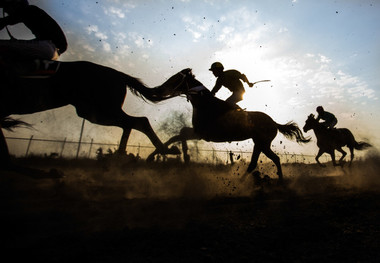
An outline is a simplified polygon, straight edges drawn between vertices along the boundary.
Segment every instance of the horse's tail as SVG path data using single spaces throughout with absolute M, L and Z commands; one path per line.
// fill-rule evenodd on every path
M 19 127 L 26 128 L 32 128 L 32 125 L 18 119 L 14 119 L 9 117 L 6 117 L 1 119 L 1 128 L 4 128 L 5 130 L 12 131 L 16 128 L 21 128 Z
M 306 143 L 310 142 L 311 138 L 305 138 L 302 132 L 296 123 L 295 123 L 291 121 L 284 125 L 278 124 L 277 125 L 278 130 L 287 138 L 290 139 L 297 139 L 295 140 L 299 143 Z
M 162 90 L 158 88 L 149 88 L 140 80 L 129 75 L 125 74 L 124 75 L 124 80 L 130 91 L 135 95 L 145 100 L 148 100 L 155 103 L 166 99 L 170 98 L 169 96 L 165 96 Z
M 372 145 L 368 143 L 364 142 L 356 142 L 355 140 L 354 147 L 357 150 L 362 150 L 372 147 Z

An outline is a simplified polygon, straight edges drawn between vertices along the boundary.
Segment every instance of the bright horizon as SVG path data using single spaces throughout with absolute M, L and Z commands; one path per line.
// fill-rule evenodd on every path
M 338 117 L 337 127 L 350 129 L 358 141 L 367 140 L 378 148 L 380 144 L 380 105 L 379 101 L 380 83 L 379 73 L 380 63 L 380 4 L 376 1 L 308 1 L 304 0 L 274 1 L 219 1 L 213 0 L 151 1 L 91 0 L 71 1 L 46 0 L 28 1 L 42 8 L 58 22 L 66 34 L 69 44 L 67 52 L 61 56 L 60 61 L 86 60 L 111 67 L 143 80 L 149 86 L 157 86 L 182 69 L 190 67 L 196 76 L 208 89 L 212 89 L 216 79 L 208 69 L 213 62 L 222 61 L 226 69 L 236 69 L 245 74 L 251 82 L 268 79 L 272 82 L 261 83 L 252 88 L 245 85 L 246 91 L 243 101 L 238 104 L 247 110 L 264 111 L 280 124 L 293 120 L 302 128 L 309 113 L 316 114 L 315 108 L 320 105 Z M 6 136 L 28 137 L 32 134 L 39 138 L 67 138 L 77 140 L 82 120 L 76 116 L 73 106 L 20 117 L 33 125 L 36 130 L 19 129 L 14 133 L 6 133 Z M 123 109 L 132 116 L 147 116 L 160 139 L 164 141 L 170 137 L 159 129 L 163 123 L 171 121 L 170 117 L 177 113 L 184 113 L 191 117 L 191 105 L 183 98 L 175 98 L 157 105 L 148 104 L 128 93 Z M 121 130 L 117 128 L 103 127 L 86 122 L 83 140 L 115 143 L 120 140 Z M 278 135 L 274 142 L 276 153 L 285 151 L 316 155 L 315 140 L 304 148 Z M 247 146 L 233 144 L 213 144 L 215 148 L 250 151 L 253 145 L 249 139 Z M 151 145 L 146 136 L 138 132 L 132 132 L 129 143 L 143 142 L 147 145 Z M 16 37 L 31 38 L 30 34 L 21 26 L 14 26 L 9 28 Z M 230 94 L 223 88 L 216 95 L 224 100 Z M 1 30 L 0 38 L 7 38 L 6 31 Z M 311 131 L 305 134 L 316 138 Z

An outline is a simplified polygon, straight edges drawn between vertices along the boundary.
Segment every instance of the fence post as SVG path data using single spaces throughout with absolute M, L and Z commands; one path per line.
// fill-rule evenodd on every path
M 32 134 L 29 140 L 26 152 L 25 157 L 27 157 L 29 153 L 30 148 L 32 140 L 33 140 L 33 136 Z
M 77 152 L 76 157 L 77 160 L 78 158 L 80 149 L 81 143 L 83 132 L 85 121 L 84 117 L 83 119 L 81 129 L 80 136 L 78 144 Z
M 63 142 L 62 145 L 61 151 L 60 154 L 60 158 L 62 158 L 64 148 L 66 141 L 66 137 L 65 137 Z
M 91 154 L 93 143 L 93 139 L 91 139 L 90 147 L 88 157 L 89 159 Z

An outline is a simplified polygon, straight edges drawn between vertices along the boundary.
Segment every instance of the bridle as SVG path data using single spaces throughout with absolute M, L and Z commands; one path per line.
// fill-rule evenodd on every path
M 175 93 L 181 86 L 186 85 L 185 87 L 186 87 L 185 91 L 181 90 L 180 93 L 180 95 L 185 95 L 188 101 L 191 100 L 191 95 L 195 95 L 202 91 L 202 90 L 207 89 L 201 84 L 199 85 L 191 88 L 187 80 L 186 82 L 187 77 L 189 77 L 189 73 L 186 73 L 180 72 L 176 74 L 178 74 L 182 77 L 181 81 L 172 89 L 172 93 Z

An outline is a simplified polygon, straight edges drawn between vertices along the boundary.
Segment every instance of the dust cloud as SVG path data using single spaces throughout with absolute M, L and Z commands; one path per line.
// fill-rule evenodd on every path
M 125 163 L 116 158 L 108 160 L 101 164 L 72 167 L 63 166 L 65 176 L 61 183 L 84 198 L 89 200 L 120 199 L 154 199 L 158 200 L 179 199 L 206 199 L 230 197 L 253 197 L 258 189 L 264 190 L 270 193 L 274 186 L 278 187 L 276 169 L 272 163 L 259 163 L 255 178 L 250 174 L 246 174 L 247 165 L 246 161 L 237 162 L 232 165 L 221 164 L 217 165 L 213 164 L 191 163 L 186 165 L 178 160 L 173 160 L 166 162 L 147 163 L 142 160 L 135 163 Z M 359 160 L 353 162 L 351 166 L 347 163 L 342 167 L 334 167 L 328 162 L 324 168 L 316 164 L 292 163 L 283 165 L 285 184 L 282 188 L 293 191 L 298 195 L 323 194 L 333 189 L 380 190 L 380 155 L 378 151 L 372 150 Z M 257 178 L 261 179 L 258 184 Z

